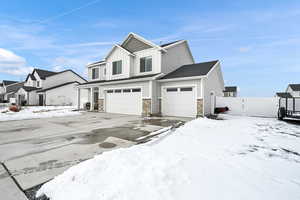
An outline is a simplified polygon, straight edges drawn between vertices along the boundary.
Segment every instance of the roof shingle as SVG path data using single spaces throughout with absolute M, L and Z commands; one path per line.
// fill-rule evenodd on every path
M 300 91 L 300 84 L 289 84 L 289 85 L 293 91 Z
M 210 70 L 215 66 L 218 61 L 219 60 L 214 61 L 206 62 L 194 64 L 184 65 L 180 67 L 174 71 L 168 74 L 161 78 L 162 79 L 168 79 L 179 78 L 188 77 L 199 76 L 203 76 L 207 75 Z

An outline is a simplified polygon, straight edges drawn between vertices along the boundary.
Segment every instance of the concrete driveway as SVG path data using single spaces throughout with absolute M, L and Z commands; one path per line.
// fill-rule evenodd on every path
M 0 194 L 4 188 L 7 195 L 7 199 L 23 199 L 17 196 L 22 196 L 18 190 L 28 191 L 35 186 L 45 182 L 60 174 L 68 168 L 84 160 L 91 158 L 96 155 L 113 149 L 132 146 L 139 143 L 147 141 L 152 138 L 147 136 L 152 132 L 188 119 L 180 118 L 148 118 L 144 119 L 138 116 L 103 113 L 97 113 L 87 112 L 80 115 L 55 118 L 39 119 L 16 121 L 0 122 L 0 160 L 2 164 L 0 171 Z M 12 181 L 17 183 L 12 187 Z M 11 190 L 6 189 L 11 187 Z

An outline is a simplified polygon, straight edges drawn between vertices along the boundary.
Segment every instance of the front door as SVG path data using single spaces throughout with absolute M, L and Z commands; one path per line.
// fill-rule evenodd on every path
M 44 102 L 43 98 L 44 100 L 43 95 L 39 95 L 39 106 L 43 106 L 44 105 L 43 101 Z

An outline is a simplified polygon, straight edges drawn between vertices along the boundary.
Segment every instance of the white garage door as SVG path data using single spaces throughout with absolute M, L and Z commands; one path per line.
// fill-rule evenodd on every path
M 107 90 L 106 93 L 106 112 L 111 113 L 130 114 L 137 115 L 142 115 L 142 111 L 141 88 L 133 88 L 128 89 L 121 89 Z
M 172 87 L 168 88 L 163 88 L 162 97 L 162 114 L 167 116 L 171 116 L 192 117 L 196 117 L 196 91 L 195 87 Z

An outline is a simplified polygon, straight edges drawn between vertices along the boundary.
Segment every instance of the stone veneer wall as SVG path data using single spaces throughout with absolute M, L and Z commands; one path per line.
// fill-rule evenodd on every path
M 142 102 L 142 116 L 145 117 L 147 116 L 148 118 L 151 114 L 151 99 L 143 99 Z
M 98 99 L 98 111 L 100 112 L 104 112 L 104 99 Z
M 204 109 L 203 99 L 197 99 L 197 117 L 203 117 Z

